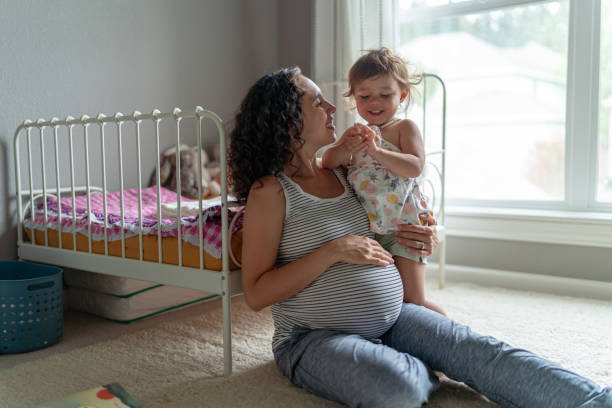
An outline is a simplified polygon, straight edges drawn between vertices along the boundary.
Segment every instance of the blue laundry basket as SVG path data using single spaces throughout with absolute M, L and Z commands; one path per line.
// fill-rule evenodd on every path
M 2 261 L 0 265 L 0 354 L 17 353 L 31 351 L 49 346 L 56 343 L 61 339 L 63 332 L 62 270 L 61 268 L 19 261 Z

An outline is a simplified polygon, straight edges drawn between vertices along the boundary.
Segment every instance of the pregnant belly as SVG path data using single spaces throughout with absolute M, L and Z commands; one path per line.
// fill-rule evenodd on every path
M 328 328 L 361 335 L 368 338 L 380 336 L 393 325 L 401 309 L 403 294 L 402 284 L 396 268 L 392 265 L 388 267 L 378 267 L 367 265 L 336 264 L 298 294 L 279 304 L 282 314 L 294 321 L 298 325 L 311 328 Z

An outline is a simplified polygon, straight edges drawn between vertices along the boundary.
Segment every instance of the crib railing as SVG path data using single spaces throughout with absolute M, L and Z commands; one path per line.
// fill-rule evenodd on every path
M 222 121 L 217 114 L 198 106 L 194 111 L 184 112 L 178 108 L 166 113 L 155 110 L 148 115 L 137 111 L 127 115 L 119 112 L 110 116 L 100 114 L 95 117 L 84 115 L 79 118 L 69 116 L 62 120 L 55 117 L 51 119 L 27 120 L 16 129 L 14 139 L 14 151 L 18 223 L 18 249 L 20 258 L 109 274 L 210 291 L 222 295 L 225 375 L 231 374 L 231 348 L 230 295 L 240 292 L 240 276 L 232 273 L 232 284 L 230 289 L 229 257 L 231 236 L 228 224 L 228 214 L 226 144 L 225 130 Z M 177 224 L 178 266 L 163 264 L 160 165 L 160 122 L 171 120 L 175 129 L 174 138 L 176 145 L 176 168 L 180 170 L 181 154 L 181 121 L 188 118 L 196 120 L 198 194 L 202 198 L 202 152 L 203 122 L 208 119 L 215 125 L 220 147 L 221 219 L 222 232 L 221 273 L 205 269 L 202 212 L 202 203 L 199 199 L 198 231 L 199 235 L 199 270 L 185 267 L 182 250 L 181 177 L 177 170 Z M 142 136 L 141 125 L 147 121 L 152 124 L 154 132 L 157 203 L 157 263 L 143 260 L 142 168 Z M 125 124 L 132 122 L 135 130 L 132 136 L 136 142 L 136 159 L 138 199 L 138 225 L 139 259 L 126 259 L 126 242 L 124 218 L 124 193 L 125 185 L 123 139 L 126 135 Z M 106 142 L 108 124 L 116 126 L 120 203 L 121 257 L 109 256 L 108 216 L 107 209 L 108 177 Z M 103 199 L 104 225 L 104 255 L 94 253 L 92 249 L 92 229 L 90 221 L 87 228 L 88 251 L 77 250 L 76 195 L 85 193 L 87 200 L 87 215 L 91 214 L 91 192 L 101 192 Z M 44 245 L 37 245 L 35 231 L 36 201 L 40 196 L 43 203 L 42 213 L 46 227 L 49 220 L 47 197 L 56 197 L 58 204 L 58 248 L 49 246 L 48 228 L 44 228 Z M 72 249 L 64 249 L 62 242 L 62 217 L 61 196 L 68 196 L 72 204 Z M 74 130 L 81 126 L 84 149 L 84 185 L 76 185 L 75 174 Z M 100 144 L 102 186 L 94 186 L 91 182 L 91 148 L 92 139 L 97 137 Z M 55 186 L 47 186 L 47 162 L 50 158 L 55 164 Z M 40 159 L 33 162 L 32 138 L 38 136 L 40 141 Z M 24 241 L 24 224 L 28 211 L 31 223 L 31 242 Z M 62 186 L 60 167 L 65 171 L 66 164 L 69 168 L 69 186 Z M 54 151 L 50 156 L 45 150 L 45 142 L 53 138 Z M 33 168 L 39 160 L 41 179 L 34 180 Z M 63 145 L 59 142 L 58 132 L 67 133 L 67 142 Z M 26 188 L 22 182 L 22 172 L 27 173 L 29 184 Z M 62 155 L 68 154 L 67 163 L 60 163 L 60 148 Z M 35 182 L 42 184 L 42 188 L 34 188 Z M 22 167 L 22 160 L 25 156 L 27 164 Z M 22 152 L 22 144 L 26 150 Z
M 176 125 L 176 167 L 180 169 L 181 120 L 185 118 L 197 119 L 197 145 L 202 147 L 202 121 L 209 118 L 216 125 L 220 140 L 221 181 L 222 219 L 223 237 L 228 233 L 226 179 L 225 131 L 221 119 L 213 112 L 197 107 L 194 112 L 183 112 L 177 107 L 173 112 L 165 113 L 155 110 L 150 114 L 144 114 L 137 111 L 130 115 L 118 113 L 112 116 L 101 114 L 94 118 L 84 115 L 79 120 L 70 116 L 63 120 L 56 118 L 50 120 L 40 119 L 35 122 L 27 120 L 15 131 L 14 145 L 19 223 L 23 222 L 25 214 L 23 203 L 23 196 L 29 196 L 29 213 L 33 225 L 35 210 L 35 198 L 43 197 L 43 213 L 45 224 L 48 220 L 46 197 L 53 196 L 59 199 L 62 194 L 70 193 L 72 205 L 72 219 L 73 251 L 77 251 L 76 240 L 76 228 L 75 195 L 79 192 L 85 192 L 87 196 L 87 211 L 91 210 L 91 191 L 98 191 L 102 193 L 104 204 L 105 255 L 108 255 L 108 218 L 106 198 L 107 192 L 107 169 L 105 141 L 105 126 L 113 123 L 117 127 L 119 166 L 119 182 L 121 217 L 121 257 L 125 258 L 124 197 L 125 182 L 123 149 L 124 125 L 128 120 L 135 124 L 136 153 L 138 189 L 139 238 L 140 260 L 143 261 L 142 224 L 142 200 L 141 125 L 143 121 L 149 120 L 153 122 L 155 131 L 157 207 L 158 262 L 162 264 L 160 157 L 160 141 L 159 124 L 162 119 L 172 119 Z M 74 164 L 73 131 L 75 126 L 83 126 L 85 151 L 85 176 L 86 182 L 84 186 L 75 186 Z M 90 182 L 90 138 L 95 137 L 90 130 L 91 124 L 98 125 L 98 135 L 101 143 L 102 187 L 92 186 Z M 70 178 L 70 187 L 61 187 L 60 175 L 58 129 L 62 126 L 67 127 L 68 139 Z M 48 188 L 46 178 L 45 131 L 48 128 L 52 129 L 55 149 L 55 188 Z M 42 171 L 42 189 L 34 189 L 33 168 L 31 139 L 34 128 L 38 130 L 40 141 L 40 164 Z M 25 133 L 28 163 L 29 191 L 22 189 L 20 139 Z M 177 172 L 177 217 L 181 220 L 181 187 L 180 172 Z M 200 269 L 204 268 L 203 255 L 202 220 L 199 216 L 200 256 Z M 201 150 L 198 148 L 198 159 L 197 178 L 201 181 L 202 157 Z M 62 248 L 62 223 L 58 221 L 59 248 Z M 178 245 L 178 265 L 183 266 L 182 246 Z M 23 228 L 18 228 L 18 244 L 24 244 Z M 92 253 L 91 223 L 88 230 L 89 253 Z M 182 228 L 177 230 L 179 245 L 181 241 Z M 198 194 L 202 197 L 202 185 L 198 182 Z M 48 233 L 45 229 L 45 246 L 48 241 Z M 226 251 L 224 239 L 222 252 Z M 200 201 L 200 214 L 203 207 Z
M 445 225 L 445 196 L 446 144 L 446 120 L 447 96 L 445 82 L 436 74 L 424 73 L 422 103 L 422 134 L 425 145 L 429 136 L 428 131 L 427 109 L 428 105 L 428 98 L 427 93 L 429 81 L 436 81 L 440 86 L 442 91 L 441 94 L 441 115 L 440 150 L 427 151 L 428 164 L 435 172 L 440 181 L 441 186 L 440 191 L 440 199 L 433 197 L 432 201 L 434 206 L 438 208 L 436 214 L 439 224 Z M 439 165 L 432 159 L 438 156 L 440 161 Z M 435 189 L 432 185 L 432 190 L 435 195 Z

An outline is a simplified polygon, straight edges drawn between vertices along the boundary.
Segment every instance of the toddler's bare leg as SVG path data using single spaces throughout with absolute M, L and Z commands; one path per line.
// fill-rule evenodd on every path
M 404 298 L 404 302 L 411 303 L 424 306 L 445 316 L 447 316 L 445 312 L 440 306 L 435 303 L 430 301 L 425 298 L 425 276 L 426 264 L 420 263 L 404 257 L 397 256 L 394 257 L 396 266 L 398 268 L 403 284 Z

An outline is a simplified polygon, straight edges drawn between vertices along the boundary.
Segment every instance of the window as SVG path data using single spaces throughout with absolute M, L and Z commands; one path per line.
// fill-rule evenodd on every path
M 598 195 L 597 197 L 598 201 L 612 203 L 612 27 L 604 22 L 612 21 L 612 0 L 603 0 L 601 7 L 601 30 L 600 79 L 599 135 L 598 156 L 599 163 L 597 183 Z
M 605 211 L 612 208 L 612 29 L 603 24 L 612 18 L 612 0 L 569 0 L 547 1 L 507 0 L 398 0 L 396 6 L 397 52 L 426 71 L 438 74 L 445 80 L 448 91 L 447 142 L 447 195 L 450 204 L 586 211 Z

